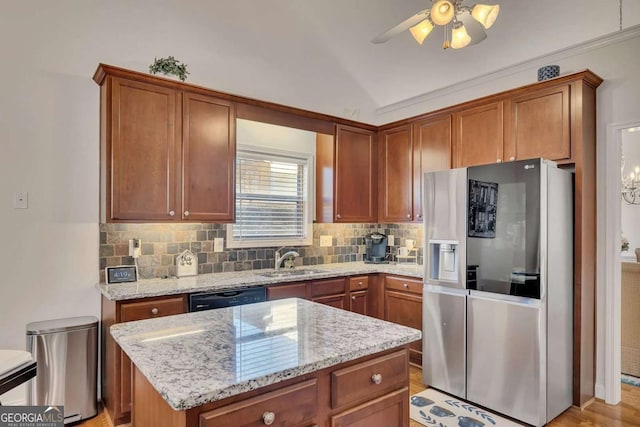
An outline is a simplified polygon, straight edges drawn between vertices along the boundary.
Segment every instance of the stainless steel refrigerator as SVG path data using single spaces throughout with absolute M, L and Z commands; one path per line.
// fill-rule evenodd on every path
M 536 426 L 544 425 L 571 405 L 572 397 L 573 241 L 573 189 L 571 173 L 557 168 L 553 162 L 535 159 L 426 174 L 424 179 L 425 203 L 425 257 L 423 375 L 425 383 L 477 404 Z M 455 182 L 455 189 L 446 190 L 452 199 L 443 207 L 442 184 Z M 446 255 L 451 249 L 455 255 Z

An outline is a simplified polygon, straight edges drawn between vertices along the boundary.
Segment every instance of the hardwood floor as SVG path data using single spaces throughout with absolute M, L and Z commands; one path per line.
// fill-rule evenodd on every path
M 640 387 L 622 384 L 622 402 L 615 406 L 605 404 L 603 401 L 597 400 L 582 411 L 578 408 L 572 407 L 547 425 L 551 427 L 626 427 L 640 426 Z M 419 368 L 411 366 L 410 371 L 410 394 L 412 395 L 426 389 L 422 383 L 422 374 Z M 94 418 L 79 424 L 75 427 L 110 427 L 107 417 L 102 413 Z M 410 427 L 421 427 L 420 423 L 410 420 Z
M 583 410 L 573 407 L 566 411 L 547 425 L 549 427 L 627 427 L 640 426 L 640 387 L 636 387 L 625 384 L 622 384 L 622 400 L 620 404 L 615 406 L 605 404 L 602 400 L 597 400 Z M 422 383 L 422 374 L 420 369 L 411 365 L 410 374 L 410 394 L 412 395 L 426 389 Z M 421 424 L 411 420 L 410 427 L 421 427 Z

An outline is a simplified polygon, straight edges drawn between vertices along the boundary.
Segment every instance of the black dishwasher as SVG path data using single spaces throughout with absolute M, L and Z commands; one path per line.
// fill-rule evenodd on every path
M 201 311 L 226 307 L 253 303 L 266 301 L 266 288 L 260 286 L 250 288 L 232 289 L 216 292 L 202 292 L 189 295 L 189 312 Z

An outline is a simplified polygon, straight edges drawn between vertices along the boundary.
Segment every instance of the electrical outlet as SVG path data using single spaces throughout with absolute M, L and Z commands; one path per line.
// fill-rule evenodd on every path
M 328 235 L 324 236 L 320 236 L 320 246 L 323 247 L 327 247 L 332 246 L 332 237 L 331 235 Z
M 26 192 L 17 192 L 15 193 L 14 202 L 14 208 L 17 209 L 28 209 L 28 193 Z
M 223 252 L 224 250 L 224 238 L 214 238 L 214 252 Z
M 394 235 L 389 235 L 388 234 L 387 239 L 388 246 L 394 246 L 395 244 L 394 239 Z
M 136 258 L 140 257 L 141 253 L 141 240 L 137 238 L 135 238 L 129 240 L 129 256 Z

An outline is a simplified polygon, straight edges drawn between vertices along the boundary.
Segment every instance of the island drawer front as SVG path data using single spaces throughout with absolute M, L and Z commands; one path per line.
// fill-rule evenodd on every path
M 331 377 L 331 408 L 337 408 L 357 402 L 377 397 L 407 385 L 408 377 L 408 362 L 407 349 L 406 349 L 349 367 L 332 372 Z
M 317 414 L 317 408 L 318 396 L 316 379 L 312 379 L 276 390 L 251 398 L 200 414 L 199 419 L 199 427 L 255 427 L 267 425 L 280 426 L 298 426 L 308 424 Z M 271 424 L 267 423 L 268 417 L 272 417 Z
M 391 289 L 414 293 L 418 294 L 422 294 L 423 284 L 422 280 L 393 276 L 386 276 L 384 280 L 386 289 Z
M 345 292 L 345 276 L 340 278 L 321 280 L 312 282 L 311 293 L 312 297 L 327 295 L 344 294 Z
M 185 312 L 185 301 L 183 297 L 175 297 L 158 300 L 134 302 L 121 304 L 120 310 L 121 316 L 121 322 L 125 322 L 178 314 L 181 314 Z
M 396 391 L 383 396 L 374 400 L 368 401 L 354 408 L 349 409 L 331 417 L 331 427 L 354 426 L 405 426 L 409 425 L 409 389 L 405 387 Z
M 368 276 L 357 276 L 353 277 L 349 277 L 349 290 L 352 291 L 363 290 L 368 288 Z

